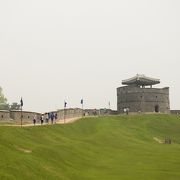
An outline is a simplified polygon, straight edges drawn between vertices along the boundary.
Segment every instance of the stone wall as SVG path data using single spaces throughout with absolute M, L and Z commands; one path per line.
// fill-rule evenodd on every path
M 69 118 L 82 117 L 83 113 L 82 109 L 76 108 L 72 109 L 74 108 L 71 108 L 67 109 L 63 109 L 53 112 L 58 114 L 57 115 L 58 120 L 63 120 L 65 117 L 66 119 Z
M 63 109 L 51 112 L 48 113 L 52 113 L 56 114 L 57 112 L 57 119 L 58 121 L 61 120 L 63 121 L 65 117 L 65 119 L 73 118 L 87 116 L 92 116 L 109 115 L 116 115 L 118 111 L 114 111 L 110 109 L 87 109 L 83 110 L 79 108 L 70 108 L 68 109 Z M 21 111 L 0 111 L 0 121 L 6 122 L 10 120 L 12 121 L 12 123 L 20 124 L 21 122 Z M 42 115 L 41 113 L 26 111 L 22 111 L 22 123 L 25 124 L 32 124 L 33 122 L 34 117 L 36 114 L 37 119 L 36 123 L 40 123 L 41 115 Z
M 173 114 L 180 115 L 180 110 L 172 110 L 170 111 L 172 115 Z
M 9 111 L 5 111 L 1 110 L 0 113 L 0 121 L 6 121 L 11 119 L 10 116 L 10 112 Z
M 103 109 L 85 109 L 84 112 L 85 116 L 101 116 L 112 115 L 116 115 L 119 113 L 116 111 L 111 109 L 107 109 L 105 108 Z
M 73 109 L 72 108 L 68 109 L 64 109 L 56 111 L 53 111 L 54 114 L 57 113 L 57 120 L 64 120 L 64 116 L 67 120 L 69 118 L 82 117 L 83 113 L 82 109 L 77 108 Z M 14 121 L 14 123 L 20 124 L 21 122 L 21 111 L 0 111 L 0 121 L 6 121 L 10 120 Z M 37 119 L 37 123 L 40 123 L 41 115 L 42 115 L 41 113 L 25 111 L 22 111 L 22 120 L 23 124 L 29 124 L 33 123 L 34 116 L 36 115 Z
M 85 110 L 84 114 L 85 112 L 85 116 L 95 116 L 100 115 L 100 110 L 98 109 L 85 109 L 84 112 Z
M 103 116 L 110 115 L 117 115 L 118 114 L 117 111 L 109 109 L 100 109 L 99 111 L 99 115 Z
M 22 111 L 22 119 L 23 123 L 32 123 L 33 121 L 34 116 L 36 115 L 37 117 L 37 122 L 41 122 L 40 121 L 41 114 L 36 112 Z M 10 116 L 15 122 L 20 123 L 21 117 L 21 111 L 11 111 L 10 114 Z
M 125 108 L 129 108 L 129 112 L 155 112 L 155 111 L 163 113 L 170 113 L 169 91 L 169 88 L 143 88 L 132 86 L 126 86 L 118 88 L 117 89 L 117 108 L 119 113 L 123 113 Z

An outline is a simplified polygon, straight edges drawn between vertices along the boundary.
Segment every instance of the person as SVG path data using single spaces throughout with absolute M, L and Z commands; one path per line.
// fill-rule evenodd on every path
M 37 115 L 34 115 L 33 121 L 34 127 L 36 124 Z
M 52 119 L 51 118 L 51 113 L 48 113 L 48 120 Z
M 47 112 L 46 114 L 46 122 L 48 125 L 49 121 L 49 116 Z
M 126 115 L 130 114 L 129 113 L 129 108 L 126 108 Z
M 42 113 L 41 120 L 41 125 L 43 125 L 44 121 L 44 115 Z
M 56 112 L 55 115 L 55 124 L 57 122 L 58 116 Z
M 51 116 L 51 124 L 53 124 L 54 118 L 54 113 L 52 111 Z
M 127 110 L 126 108 L 125 108 L 123 109 L 124 113 L 125 115 Z

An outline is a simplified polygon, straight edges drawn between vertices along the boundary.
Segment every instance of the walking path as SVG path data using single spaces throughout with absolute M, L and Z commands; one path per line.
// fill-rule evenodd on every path
M 80 119 L 82 117 L 76 117 L 74 118 L 68 118 L 64 120 L 64 119 L 59 120 L 55 123 L 53 124 L 67 124 L 72 123 Z M 9 124 L 2 124 L 4 125 L 0 125 L 0 126 L 4 126 L 8 127 L 6 126 L 10 127 L 11 126 L 20 127 L 22 126 L 20 125 L 18 124 L 19 125 L 13 124 L 9 125 L 11 124 L 7 125 Z M 50 123 L 46 124 L 48 123 L 43 123 L 42 125 L 39 123 L 34 126 L 51 125 L 52 125 L 50 121 Z M 22 125 L 23 127 L 28 127 L 33 126 L 35 125 L 33 124 L 24 124 Z
M 74 117 L 76 118 L 71 118 L 65 119 L 65 123 L 64 120 L 61 120 L 57 121 L 57 124 L 65 124 L 72 123 L 82 118 L 80 117 Z

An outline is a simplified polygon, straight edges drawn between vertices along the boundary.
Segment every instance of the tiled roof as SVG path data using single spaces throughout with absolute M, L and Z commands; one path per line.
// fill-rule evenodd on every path
M 136 76 L 129 79 L 123 80 L 122 83 L 124 85 L 140 85 L 144 86 L 151 85 L 159 84 L 160 83 L 160 79 L 151 78 L 141 74 L 137 74 Z

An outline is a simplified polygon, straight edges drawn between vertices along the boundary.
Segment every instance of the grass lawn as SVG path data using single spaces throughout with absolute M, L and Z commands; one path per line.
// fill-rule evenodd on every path
M 136 115 L 134 116 L 120 116 L 106 117 L 88 118 L 82 119 L 72 124 L 47 126 L 29 127 L 19 128 L 21 127 L 0 127 L 0 180 L 7 179 L 44 180 L 48 179 L 71 180 L 126 180 L 130 179 L 145 180 L 180 180 L 180 117 L 171 115 Z M 153 138 L 163 140 L 167 137 L 171 137 L 172 145 L 160 144 Z

